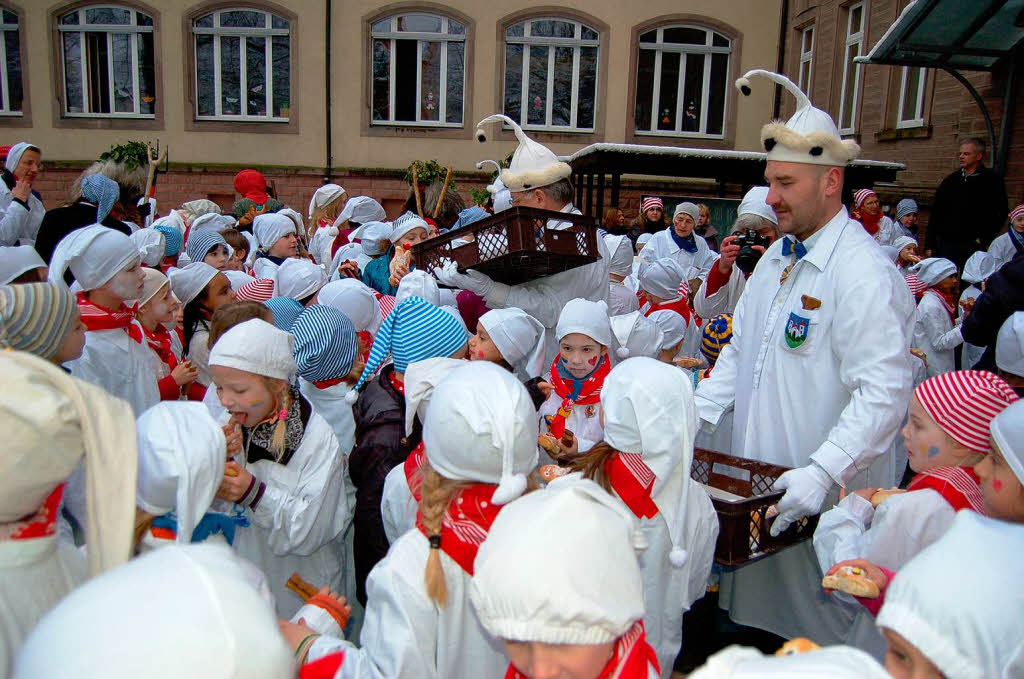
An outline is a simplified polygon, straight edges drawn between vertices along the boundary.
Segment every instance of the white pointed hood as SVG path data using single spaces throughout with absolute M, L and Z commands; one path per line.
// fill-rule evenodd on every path
M 503 114 L 495 114 L 485 118 L 478 123 L 476 133 L 478 141 L 483 142 L 488 141 L 483 127 L 490 123 L 504 123 L 511 126 L 520 144 L 514 153 L 509 167 L 501 171 L 499 178 L 503 185 L 512 193 L 544 187 L 570 176 L 572 171 L 569 165 L 560 161 L 551 150 L 527 136 L 516 122 Z

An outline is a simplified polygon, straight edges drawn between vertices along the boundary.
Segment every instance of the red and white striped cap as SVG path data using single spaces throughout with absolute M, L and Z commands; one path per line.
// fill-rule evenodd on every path
M 1012 388 L 1003 380 L 991 372 L 970 370 L 945 373 L 929 378 L 917 387 L 914 393 L 932 420 L 953 439 L 974 451 L 985 454 L 989 451 L 989 425 L 996 415 L 1019 398 Z
M 1009 214 L 1009 221 L 1011 224 L 1016 217 L 1024 215 L 1024 204 L 1020 204 L 1015 207 Z
M 236 292 L 236 299 L 240 301 L 247 301 L 264 302 L 273 297 L 274 287 L 274 279 L 261 278 L 251 281 L 239 287 Z
M 859 208 L 864 201 L 870 196 L 877 195 L 872 189 L 865 188 L 859 190 L 854 193 L 854 204 L 855 208 Z
M 641 204 L 641 213 L 642 213 L 651 208 L 659 208 L 664 209 L 664 205 L 662 200 L 660 198 L 651 196 L 644 199 Z
M 905 279 L 915 299 L 920 299 L 927 287 L 917 276 L 912 273 L 908 273 Z

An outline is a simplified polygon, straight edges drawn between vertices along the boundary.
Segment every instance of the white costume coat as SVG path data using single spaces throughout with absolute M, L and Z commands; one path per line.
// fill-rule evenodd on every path
M 917 306 L 912 342 L 911 346 L 924 352 L 927 357 L 927 375 L 931 377 L 955 370 L 955 348 L 964 342 L 959 323 L 954 326 L 944 305 L 937 295 L 931 292 L 926 292 Z
M 602 407 L 599 402 L 591 405 L 575 404 L 566 420 L 566 429 L 571 430 L 577 441 L 579 454 L 589 451 L 592 447 L 603 439 L 603 429 L 600 416 Z M 538 410 L 540 433 L 548 433 L 549 429 L 545 416 L 555 416 L 563 400 L 556 392 L 552 392 Z M 542 456 L 540 464 L 546 464 L 552 461 Z
M 389 542 L 393 544 L 405 533 L 415 527 L 418 505 L 409 487 L 403 464 L 395 467 L 387 475 L 384 482 L 381 511 L 385 533 Z
M 639 310 L 639 301 L 635 292 L 622 283 L 609 282 L 609 316 L 621 315 Z
M 128 401 L 137 417 L 160 401 L 157 379 L 159 359 L 148 346 L 135 341 L 122 329 L 86 331 L 86 340 L 82 356 L 65 364 L 73 376 L 105 389 L 112 395 Z M 137 330 L 142 333 L 141 327 Z
M 11 191 L 4 182 L 0 180 L 0 246 L 28 245 L 32 245 L 36 240 L 40 225 L 46 210 L 39 198 L 30 193 L 28 201 L 28 210 L 21 204 L 15 201 Z
M 727 313 L 733 313 L 745 286 L 746 278 L 738 266 L 733 266 L 727 283 L 721 287 L 711 295 L 707 295 L 707 280 L 705 279 L 696 293 L 693 300 L 693 306 L 698 316 L 704 319 L 710 319 L 720 314 Z
M 1011 240 L 1012 236 L 1008 232 L 1000 235 L 992 241 L 987 252 L 995 259 L 995 269 L 997 270 L 1007 263 L 1017 255 L 1018 251 Z M 1024 240 L 1024 234 L 1020 237 Z
M 967 370 L 972 369 L 979 360 L 985 351 L 985 347 L 979 347 L 970 343 L 964 342 L 962 352 L 962 369 Z M 972 284 L 962 294 L 959 301 L 961 304 L 967 300 L 975 300 L 983 293 L 977 286 Z M 958 303 L 957 312 L 957 325 L 962 324 L 963 318 L 963 308 Z

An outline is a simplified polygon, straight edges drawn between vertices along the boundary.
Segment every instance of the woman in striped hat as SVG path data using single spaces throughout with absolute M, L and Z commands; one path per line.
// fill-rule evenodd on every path
M 34 354 L 57 365 L 77 359 L 81 356 L 86 340 L 86 327 L 82 320 L 74 296 L 63 284 L 44 282 L 0 287 L 0 346 Z
M 854 204 L 851 213 L 851 217 L 862 224 L 866 231 L 881 245 L 893 245 L 893 241 L 903 233 L 890 218 L 883 214 L 881 205 L 877 194 L 871 189 L 865 188 L 854 192 Z

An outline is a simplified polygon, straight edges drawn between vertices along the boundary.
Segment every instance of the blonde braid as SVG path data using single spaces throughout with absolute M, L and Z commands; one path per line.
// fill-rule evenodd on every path
M 286 444 L 287 422 L 287 415 L 283 418 L 279 418 L 275 426 L 271 442 L 271 452 L 274 456 L 276 462 L 280 462 L 285 452 Z M 286 386 L 280 410 L 287 411 L 290 409 L 291 401 L 291 390 Z
M 427 463 L 424 467 L 424 477 L 421 489 L 422 497 L 420 504 L 421 518 L 431 543 L 425 568 L 424 579 L 427 595 L 442 608 L 447 604 L 448 590 L 440 557 L 440 539 L 444 514 L 454 495 L 469 484 L 444 478 Z

